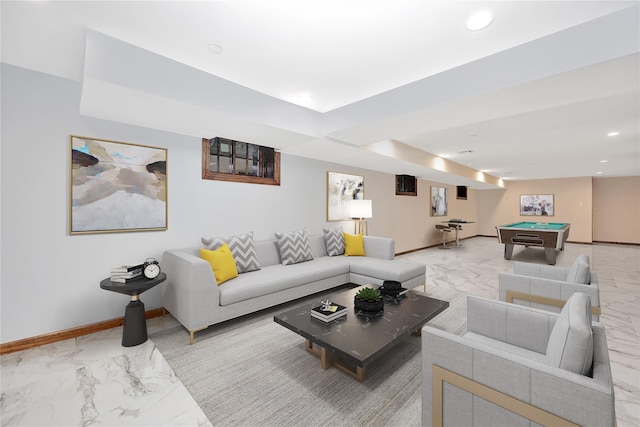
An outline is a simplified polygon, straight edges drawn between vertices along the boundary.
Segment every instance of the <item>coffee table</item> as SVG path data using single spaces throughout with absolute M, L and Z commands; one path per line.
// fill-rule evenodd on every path
M 347 316 L 327 323 L 311 317 L 310 312 L 312 308 L 320 305 L 320 296 L 317 302 L 306 304 L 274 316 L 275 322 L 306 338 L 306 349 L 320 358 L 322 370 L 333 366 L 362 382 L 365 377 L 365 368 L 385 354 L 401 341 L 415 332 L 419 333 L 422 327 L 431 319 L 449 307 L 448 302 L 427 297 L 411 291 L 407 292 L 404 298 L 397 300 L 385 296 L 385 304 L 383 312 L 367 316 L 354 308 L 354 296 L 361 287 L 357 287 L 334 295 L 329 299 L 333 302 L 347 307 Z

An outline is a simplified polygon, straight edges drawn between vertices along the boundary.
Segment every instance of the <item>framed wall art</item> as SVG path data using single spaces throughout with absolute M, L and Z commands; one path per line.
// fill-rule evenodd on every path
M 440 187 L 435 187 L 431 186 L 431 216 L 446 216 L 448 213 L 448 208 L 447 189 Z
M 525 194 L 520 196 L 520 216 L 554 216 L 554 194 Z
M 167 150 L 149 146 L 70 135 L 70 234 L 167 230 Z
M 356 199 L 360 200 L 364 199 L 364 176 L 353 175 L 335 172 L 327 172 L 327 221 L 339 221 L 352 219 L 349 214 L 350 212 L 350 200 Z

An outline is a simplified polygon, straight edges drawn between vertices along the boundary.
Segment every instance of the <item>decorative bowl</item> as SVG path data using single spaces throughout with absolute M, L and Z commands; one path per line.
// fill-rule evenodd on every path
M 386 289 L 391 290 L 397 290 L 401 289 L 401 283 L 397 281 L 387 280 L 386 279 L 383 283 L 383 287 Z
M 355 309 L 368 312 L 376 312 L 384 309 L 384 301 L 382 298 L 378 301 L 365 301 L 358 298 L 354 296 L 354 305 Z

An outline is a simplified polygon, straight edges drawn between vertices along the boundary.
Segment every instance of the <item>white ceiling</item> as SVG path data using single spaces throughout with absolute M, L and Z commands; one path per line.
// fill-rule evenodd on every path
M 2 1 L 2 62 L 82 82 L 81 114 L 202 137 L 223 136 L 276 147 L 287 153 L 393 173 L 406 173 L 448 184 L 495 189 L 495 183 L 480 182 L 469 176 L 448 174 L 416 160 L 396 158 L 368 149 L 374 144 L 389 140 L 411 149 L 425 151 L 505 180 L 590 176 L 640 176 L 640 1 L 485 1 L 329 0 L 231 0 L 202 2 L 98 1 Z M 471 12 L 490 9 L 495 15 L 492 25 L 479 32 L 468 32 L 463 24 Z M 223 52 L 215 55 L 206 48 L 210 43 L 222 46 Z M 306 108 L 297 106 L 305 93 L 312 98 Z M 621 132 L 617 137 L 606 137 L 612 129 Z

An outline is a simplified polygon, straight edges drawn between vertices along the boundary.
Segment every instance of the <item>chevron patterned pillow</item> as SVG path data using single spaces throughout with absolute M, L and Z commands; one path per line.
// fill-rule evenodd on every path
M 334 256 L 343 255 L 345 250 L 345 245 L 343 231 L 342 227 L 337 227 L 339 228 L 331 229 L 323 228 L 324 239 L 327 252 L 328 256 Z
M 283 265 L 289 265 L 311 260 L 313 259 L 313 255 L 311 249 L 307 236 L 306 229 L 294 232 L 286 233 L 275 233 L 275 234 L 279 248 L 281 260 Z
M 238 273 L 243 273 L 258 270 L 260 270 L 260 266 L 255 248 L 253 236 L 253 231 L 242 235 L 231 236 L 226 238 L 216 237 L 202 237 L 200 241 L 205 245 L 206 249 L 215 251 L 225 243 L 228 245 L 236 263 Z

